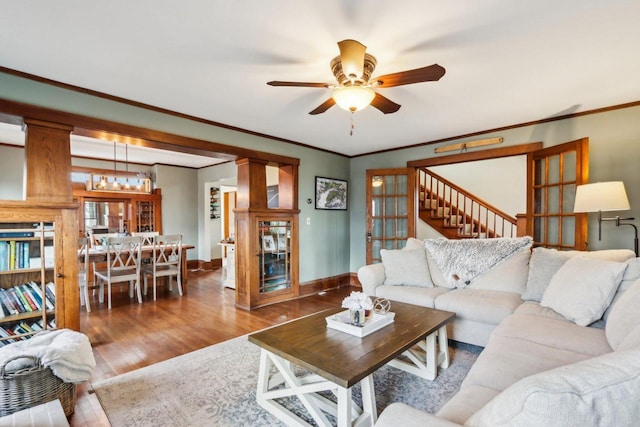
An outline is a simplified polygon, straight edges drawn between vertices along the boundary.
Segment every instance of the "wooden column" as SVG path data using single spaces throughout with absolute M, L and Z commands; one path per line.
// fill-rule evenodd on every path
M 70 136 L 73 126 L 25 118 L 24 123 L 26 128 L 25 135 L 25 174 L 26 180 L 25 191 L 27 200 L 50 201 L 57 201 L 72 202 Z
M 267 161 L 245 158 L 236 161 L 237 169 L 237 190 L 236 208 L 241 209 L 267 209 L 266 171 Z

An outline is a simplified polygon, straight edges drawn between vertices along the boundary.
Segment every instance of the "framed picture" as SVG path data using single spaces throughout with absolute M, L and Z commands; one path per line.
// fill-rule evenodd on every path
M 276 250 L 275 242 L 273 236 L 271 235 L 265 235 L 262 237 L 263 251 L 266 252 L 272 252 Z
M 277 242 L 277 248 L 279 252 L 286 252 L 288 249 L 287 239 L 285 235 L 278 235 Z
M 347 210 L 347 193 L 348 183 L 344 180 L 321 177 L 315 176 L 315 209 L 338 210 Z

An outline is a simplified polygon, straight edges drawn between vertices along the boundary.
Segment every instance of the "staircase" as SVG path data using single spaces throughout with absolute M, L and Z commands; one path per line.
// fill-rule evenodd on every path
M 516 237 L 517 233 L 517 223 L 515 218 L 505 213 L 442 177 L 425 168 L 419 168 L 418 172 L 419 180 L 419 217 L 428 224 L 449 239 Z

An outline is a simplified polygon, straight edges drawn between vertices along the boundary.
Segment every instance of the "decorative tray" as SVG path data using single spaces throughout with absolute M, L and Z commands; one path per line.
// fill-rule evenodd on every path
M 363 326 L 356 326 L 351 324 L 349 310 L 344 311 L 327 317 L 326 318 L 327 327 L 341 331 L 355 336 L 362 337 L 366 336 L 394 322 L 394 318 L 395 314 L 392 311 L 385 314 L 372 313 L 372 316 L 365 322 Z

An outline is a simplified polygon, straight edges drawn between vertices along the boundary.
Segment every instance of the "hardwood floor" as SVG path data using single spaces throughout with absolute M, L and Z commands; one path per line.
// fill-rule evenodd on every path
M 98 381 L 146 366 L 195 350 L 331 307 L 336 307 L 354 288 L 346 287 L 330 291 L 323 295 L 315 295 L 250 311 L 236 309 L 234 290 L 222 287 L 221 269 L 213 272 L 189 271 L 189 292 L 181 297 L 175 288 L 172 292 L 159 283 L 157 301 L 153 302 L 151 289 L 141 305 L 130 299 L 125 288 L 113 290 L 112 310 L 106 309 L 106 304 L 98 304 L 97 297 L 92 297 L 91 306 L 92 310 L 89 314 L 82 307 L 81 316 L 81 331 L 89 336 L 97 364 L 91 381 Z M 69 420 L 71 426 L 106 426 L 110 425 L 89 383 L 85 383 L 77 386 L 77 399 L 74 413 Z

